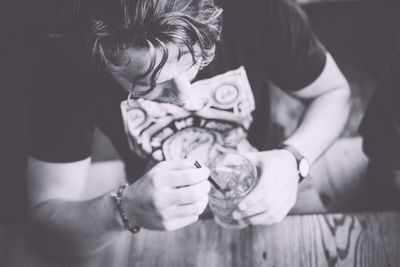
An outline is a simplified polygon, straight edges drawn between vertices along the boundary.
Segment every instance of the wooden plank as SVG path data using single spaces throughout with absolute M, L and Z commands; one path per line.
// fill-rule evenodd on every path
M 24 237 L 22 227 L 0 227 L 0 266 L 38 266 L 42 267 L 75 266 L 164 266 L 184 267 L 191 266 L 304 266 L 399 266 L 400 262 L 398 251 L 400 244 L 400 212 L 315 215 L 289 216 L 279 225 L 267 226 L 255 226 L 237 231 L 231 231 L 220 228 L 214 221 L 206 220 L 174 232 L 162 232 L 142 230 L 139 234 L 133 236 L 128 233 L 115 241 L 111 246 L 91 257 L 77 260 L 59 261 L 47 259 L 37 253 L 28 246 Z
M 362 2 L 375 1 L 379 1 L 383 2 L 394 1 L 392 0 L 296 0 L 301 4 L 318 3 L 336 2 Z
M 380 238 L 380 243 L 385 253 L 388 260 L 388 266 L 400 266 L 399 240 L 400 238 L 400 224 L 396 215 L 397 213 L 381 213 L 371 218 L 371 217 L 363 219 L 363 223 L 368 227 L 374 228 L 376 233 Z M 371 223 L 372 218 L 375 223 Z

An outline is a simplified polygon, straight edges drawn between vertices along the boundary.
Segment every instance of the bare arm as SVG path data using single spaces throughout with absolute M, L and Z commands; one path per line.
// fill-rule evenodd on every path
M 115 209 L 113 200 L 109 193 L 100 196 L 92 199 L 86 199 L 83 193 L 87 181 L 90 159 L 69 163 L 49 163 L 30 158 L 28 166 L 28 189 L 30 217 L 34 242 L 49 255 L 56 256 L 78 256 L 94 252 L 107 245 L 122 233 L 126 231 L 119 214 Z M 181 161 L 160 162 L 134 183 L 126 188 L 122 198 L 122 205 L 130 221 L 144 228 L 155 230 L 175 230 L 188 225 L 196 221 L 207 205 L 210 185 L 207 179 L 209 175 L 208 168 L 196 169 L 191 161 L 181 160 Z
M 67 256 L 85 254 L 96 250 L 110 243 L 123 229 L 116 212 L 112 200 L 108 194 L 89 200 L 84 199 L 83 192 L 87 180 L 90 163 L 90 159 L 69 163 L 49 163 L 30 158 L 28 164 L 28 191 L 29 207 L 33 241 L 47 253 L 54 256 L 67 255 Z
M 329 54 L 328 54 L 325 66 L 319 77 L 307 87 L 295 92 L 294 96 L 308 103 L 303 119 L 293 135 L 285 141 L 299 151 L 312 163 L 321 155 L 338 136 L 342 130 L 347 120 L 350 108 L 350 90 L 347 82 Z M 246 217 L 251 224 L 271 224 L 279 222 L 286 216 L 295 203 L 297 194 L 299 176 L 297 172 L 297 165 L 294 156 L 286 150 L 272 150 L 260 152 L 248 153 L 247 156 L 260 168 L 260 180 L 257 186 L 242 202 L 239 207 L 244 212 L 236 215 Z
M 350 89 L 346 80 L 338 68 L 335 62 L 331 56 L 327 53 L 327 60 L 323 71 L 319 77 L 310 85 L 294 94 L 297 98 L 307 101 L 311 101 L 308 105 L 303 118 L 299 126 L 291 137 L 284 142 L 290 144 L 296 148 L 312 163 L 319 157 L 340 134 L 347 120 L 350 109 Z

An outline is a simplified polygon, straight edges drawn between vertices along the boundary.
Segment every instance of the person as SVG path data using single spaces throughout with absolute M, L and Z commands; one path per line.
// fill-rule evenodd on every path
M 109 1 L 105 0 L 80 2 L 78 15 L 67 24 L 55 24 L 68 33 L 51 35 L 57 40 L 44 43 L 43 66 L 37 70 L 37 90 L 31 93 L 31 155 L 28 165 L 28 190 L 31 225 L 40 244 L 53 253 L 70 254 L 88 253 L 104 246 L 126 231 L 136 232 L 141 228 L 165 231 L 175 230 L 196 222 L 206 207 L 211 186 L 207 179 L 210 172 L 206 164 L 213 156 L 229 151 L 237 151 L 245 155 L 256 165 L 260 178 L 258 185 L 240 204 L 241 211 L 236 217 L 242 216 L 252 225 L 280 223 L 295 203 L 299 180 L 307 176 L 307 169 L 340 134 L 349 113 L 350 92 L 348 84 L 332 57 L 314 35 L 305 14 L 296 3 L 286 0 L 221 1 L 218 5 L 211 0 L 169 0 L 147 1 L 137 0 Z M 87 200 L 82 194 L 88 176 L 93 126 L 100 128 L 110 139 L 124 161 L 129 184 L 110 189 L 108 193 Z M 307 108 L 296 131 L 280 145 L 273 136 L 274 127 L 270 115 L 269 85 L 270 81 L 286 92 L 304 102 Z M 202 163 L 202 168 L 195 168 L 194 160 Z
M 380 82 L 371 99 L 367 107 L 364 117 L 360 126 L 360 133 L 363 138 L 363 150 L 369 159 L 367 175 L 367 195 L 368 207 L 371 209 L 393 209 L 399 207 L 400 171 L 400 159 L 399 155 L 400 147 L 400 128 L 399 107 L 398 102 L 400 98 L 400 94 L 398 87 L 400 84 L 400 79 L 398 74 L 400 69 L 400 49 L 394 55 L 380 79 Z

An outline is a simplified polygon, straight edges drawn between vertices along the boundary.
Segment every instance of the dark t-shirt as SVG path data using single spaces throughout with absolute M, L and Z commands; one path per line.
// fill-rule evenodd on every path
M 379 168 L 396 169 L 400 169 L 400 49 L 393 58 L 385 72 L 378 87 L 371 99 L 360 127 L 360 132 L 363 137 L 363 147 L 364 151 L 374 166 L 382 166 Z
M 91 150 L 93 127 L 96 126 L 108 136 L 124 161 L 129 177 L 137 177 L 142 171 L 146 161 L 152 158 L 165 159 L 165 146 L 175 144 L 169 137 L 175 137 L 177 132 L 185 130 L 180 140 L 180 145 L 186 149 L 185 142 L 189 142 L 189 146 L 200 142 L 208 142 L 208 137 L 228 148 L 241 136 L 248 140 L 250 145 L 260 150 L 271 148 L 276 144 L 271 141 L 272 123 L 271 125 L 268 80 L 272 82 L 285 91 L 295 91 L 307 86 L 317 78 L 322 71 L 325 64 L 325 50 L 312 33 L 305 14 L 296 4 L 288 0 L 255 0 L 247 1 L 232 0 L 221 2 L 223 9 L 223 39 L 217 46 L 215 60 L 198 74 L 195 80 L 200 86 L 210 85 L 216 90 L 202 96 L 208 100 L 207 110 L 183 115 L 184 111 L 177 111 L 168 106 L 158 107 L 171 116 L 164 126 L 150 130 L 155 121 L 160 122 L 153 105 L 142 109 L 129 110 L 123 119 L 121 113 L 122 103 L 129 94 L 107 73 L 85 67 L 74 60 L 69 51 L 56 44 L 49 42 L 43 42 L 43 64 L 37 71 L 37 90 L 32 90 L 31 101 L 31 155 L 41 160 L 52 162 L 71 162 L 90 157 Z M 186 128 L 182 129 L 182 122 L 177 122 L 171 114 L 175 112 L 185 119 Z M 233 96 L 236 91 L 242 96 L 240 104 Z M 143 121 L 150 118 L 152 122 L 142 129 Z M 204 125 L 211 127 L 203 131 Z M 128 122 L 130 117 L 134 124 Z M 227 76 L 229 81 L 223 82 Z M 168 152 L 173 156 L 176 152 Z M 157 138 L 157 142 L 151 138 Z

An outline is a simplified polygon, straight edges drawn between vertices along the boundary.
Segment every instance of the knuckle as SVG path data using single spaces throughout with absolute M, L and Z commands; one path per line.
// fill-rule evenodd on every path
M 160 185 L 160 180 L 157 175 L 152 175 L 150 179 L 150 183 L 153 188 L 159 187 Z
M 160 209 L 166 206 L 165 202 L 166 204 L 165 198 L 163 193 L 159 191 L 160 192 L 155 193 L 153 196 L 153 205 L 156 209 Z
M 157 213 L 159 219 L 163 220 L 161 221 L 166 221 L 168 218 L 169 217 L 167 212 L 164 210 L 162 210 Z
M 163 221 L 163 224 L 162 222 L 164 230 L 168 231 L 172 231 L 175 230 L 174 225 L 168 221 Z
M 203 202 L 199 201 L 201 202 L 196 203 L 196 205 L 194 207 L 193 212 L 194 210 L 194 215 L 200 215 L 204 210 L 206 206 L 205 206 Z
M 165 173 L 156 170 L 152 170 L 148 173 L 147 177 L 148 177 L 149 184 L 154 188 L 160 187 L 162 182 L 162 178 L 164 178 Z

